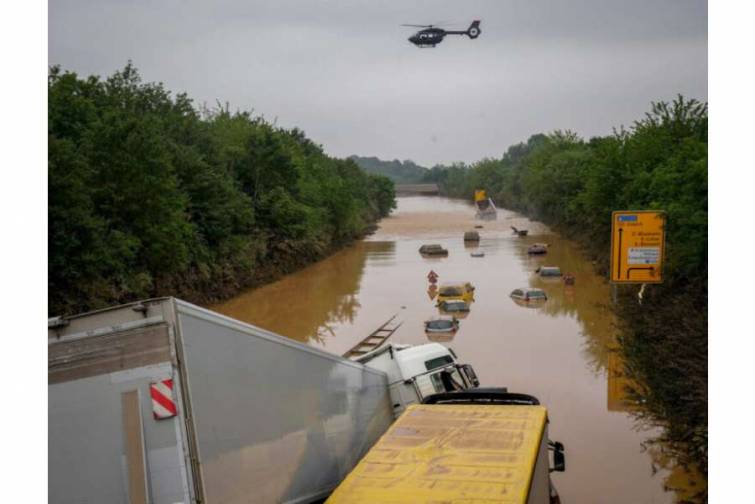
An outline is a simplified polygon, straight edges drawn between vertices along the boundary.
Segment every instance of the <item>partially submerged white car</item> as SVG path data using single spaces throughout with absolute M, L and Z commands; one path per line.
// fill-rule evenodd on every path
M 546 301 L 547 297 L 546 293 L 542 289 L 536 288 L 519 288 L 521 289 L 516 289 L 511 292 L 510 296 L 515 300 L 523 301 L 527 302 L 532 301 Z

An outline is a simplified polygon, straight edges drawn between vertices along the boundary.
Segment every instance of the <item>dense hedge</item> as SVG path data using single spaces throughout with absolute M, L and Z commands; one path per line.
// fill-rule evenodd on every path
M 471 198 L 476 188 L 485 188 L 500 206 L 515 209 L 549 224 L 581 243 L 589 254 L 593 255 L 604 272 L 608 270 L 612 210 L 661 209 L 667 212 L 667 252 L 664 285 L 647 287 L 642 307 L 637 302 L 637 287 L 621 287 L 616 308 L 622 321 L 621 348 L 629 375 L 637 384 L 633 394 L 644 403 L 643 415 L 665 426 L 664 442 L 683 464 L 692 463 L 707 471 L 707 105 L 680 97 L 672 103 L 655 103 L 645 117 L 628 130 L 617 131 L 611 136 L 584 141 L 571 132 L 533 135 L 527 142 L 510 147 L 500 159 L 487 159 L 470 166 L 434 167 L 426 176 L 426 180 L 438 182 L 445 193 L 452 196 Z
M 298 129 L 285 130 L 247 112 L 232 113 L 226 108 L 199 112 L 184 93 L 173 97 L 159 84 L 143 83 L 131 64 L 105 80 L 95 77 L 82 78 L 53 66 L 49 74 L 48 142 L 49 180 L 49 313 L 58 314 L 77 312 L 143 297 L 172 294 L 201 302 L 223 296 L 321 257 L 330 250 L 364 233 L 378 219 L 395 207 L 393 184 L 388 178 L 363 173 L 353 161 L 331 158 Z

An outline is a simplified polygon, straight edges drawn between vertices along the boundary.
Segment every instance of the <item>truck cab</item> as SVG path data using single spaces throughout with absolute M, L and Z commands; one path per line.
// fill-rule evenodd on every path
M 472 389 L 478 387 L 479 381 L 471 365 L 459 364 L 452 350 L 438 343 L 431 343 L 413 346 L 392 343 L 360 357 L 356 360 L 368 367 L 385 372 L 388 376 L 389 393 L 395 417 L 399 416 L 410 404 L 421 403 L 425 398 L 435 394 Z

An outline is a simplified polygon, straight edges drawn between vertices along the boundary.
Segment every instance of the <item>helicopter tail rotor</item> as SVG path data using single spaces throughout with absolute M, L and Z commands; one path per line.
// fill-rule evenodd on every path
M 479 27 L 480 23 L 479 19 L 472 22 L 472 23 L 467 30 L 466 34 L 468 35 L 470 39 L 475 39 L 480 35 L 481 31 Z

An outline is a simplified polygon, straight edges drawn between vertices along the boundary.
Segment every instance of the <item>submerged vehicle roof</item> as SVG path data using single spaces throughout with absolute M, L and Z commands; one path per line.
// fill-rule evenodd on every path
M 561 271 L 560 267 L 556 266 L 540 266 L 539 271 L 540 275 L 560 275 Z
M 516 288 L 511 291 L 510 295 L 514 295 L 518 290 L 524 295 L 541 295 L 547 297 L 546 293 L 543 289 L 531 287 L 523 287 L 525 288 L 519 287 L 521 288 Z

